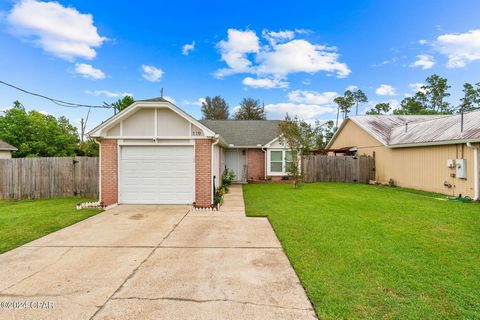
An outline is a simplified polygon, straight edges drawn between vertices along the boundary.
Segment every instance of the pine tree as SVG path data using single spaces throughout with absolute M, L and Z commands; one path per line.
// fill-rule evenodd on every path
M 214 96 L 216 97 L 211 98 L 207 96 L 202 104 L 201 110 L 203 119 L 210 120 L 227 120 L 229 116 L 229 109 L 228 105 L 224 99 L 219 96 Z
M 252 98 L 244 98 L 240 104 L 240 108 L 236 111 L 235 116 L 235 120 L 265 120 L 266 116 L 264 106 L 260 104 L 259 100 L 256 100 Z

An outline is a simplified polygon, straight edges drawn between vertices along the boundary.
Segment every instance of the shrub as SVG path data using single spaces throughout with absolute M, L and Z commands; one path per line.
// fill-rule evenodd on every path
M 222 179 L 222 187 L 224 188 L 225 192 L 229 192 L 229 188 L 235 178 L 235 174 L 234 174 L 233 170 L 227 169 L 223 172 Z

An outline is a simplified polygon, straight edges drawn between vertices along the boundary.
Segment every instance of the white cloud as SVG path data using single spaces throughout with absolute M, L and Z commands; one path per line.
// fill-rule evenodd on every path
M 417 42 L 421 45 L 424 45 L 428 43 L 428 41 L 424 39 L 422 39 Z
M 422 83 L 410 83 L 409 86 L 410 87 L 413 94 L 414 94 L 418 92 L 425 92 L 425 91 L 422 87 L 426 84 Z
M 234 114 L 238 112 L 241 108 L 241 107 L 242 106 L 238 105 L 234 107 L 232 111 L 233 111 Z
M 142 76 L 145 80 L 153 82 L 159 82 L 164 73 L 162 69 L 156 67 L 151 65 L 142 65 L 141 67 L 143 72 Z
M 105 79 L 106 75 L 105 74 L 102 70 L 95 68 L 91 65 L 82 63 L 79 63 L 75 64 L 75 72 L 81 75 L 85 78 L 93 80 L 96 80 Z
M 412 68 L 418 67 L 424 70 L 432 68 L 435 64 L 435 61 L 433 56 L 426 54 L 421 54 L 416 56 L 417 60 L 415 62 L 410 65 L 410 67 L 414 67 Z
M 353 91 L 357 90 L 358 88 L 358 86 L 353 85 L 349 85 L 346 89 L 346 90 Z
M 267 89 L 276 88 L 287 88 L 289 84 L 290 83 L 280 80 L 282 79 L 268 78 L 257 78 L 247 77 L 243 79 L 242 83 L 246 86 L 248 86 L 254 88 L 263 88 Z
M 182 46 L 182 54 L 188 56 L 186 55 L 190 55 L 188 54 L 195 49 L 195 45 L 196 45 L 195 41 L 191 41 L 193 42 L 190 44 L 186 44 Z
M 373 64 L 370 66 L 375 67 L 379 67 L 384 66 L 389 64 L 393 64 L 399 61 L 400 59 L 397 57 L 393 57 L 393 58 L 386 60 L 385 60 L 380 63 L 376 64 Z
M 311 85 L 312 82 L 311 79 L 307 79 L 309 78 L 305 79 L 301 81 L 303 83 L 301 84 L 307 85 Z
M 394 87 L 390 85 L 384 84 L 380 85 L 376 90 L 375 92 L 377 95 L 384 96 L 392 96 L 396 95 L 396 92 Z
M 171 98 L 173 97 L 168 96 L 164 96 L 163 98 L 168 101 L 172 103 L 173 104 L 177 103 L 176 102 L 175 99 Z
M 266 39 L 271 45 L 275 45 L 278 42 L 284 42 L 290 40 L 292 40 L 295 36 L 295 31 L 289 30 L 280 31 L 276 32 L 274 31 L 270 31 L 266 29 L 265 28 L 262 32 L 262 37 Z
M 309 91 L 295 90 L 288 93 L 288 98 L 290 102 L 301 103 L 312 105 L 322 105 L 329 104 L 333 103 L 333 99 L 338 96 L 337 92 L 323 92 Z
M 290 73 L 297 73 L 301 72 L 313 74 L 322 71 L 337 75 L 337 77 L 346 77 L 351 71 L 346 64 L 338 61 L 339 57 L 335 47 L 315 44 L 303 39 L 294 39 L 295 34 L 303 34 L 303 32 L 289 30 L 276 32 L 264 30 L 262 34 L 269 42 L 262 44 L 255 32 L 250 30 L 244 31 L 229 28 L 227 40 L 220 41 L 217 46 L 221 54 L 221 58 L 229 67 L 217 70 L 215 76 L 220 78 L 230 74 L 246 73 L 255 74 L 261 78 L 272 78 L 285 80 Z
M 283 119 L 287 113 L 291 116 L 297 116 L 302 119 L 306 121 L 313 122 L 317 119 L 324 114 L 334 112 L 336 108 L 330 107 L 317 105 L 299 104 L 291 102 L 286 102 L 282 103 L 270 104 L 265 105 L 265 110 L 268 114 L 270 118 L 277 119 Z
M 346 64 L 338 61 L 339 54 L 327 47 L 322 45 L 316 45 L 302 39 L 296 39 L 291 41 L 273 46 L 272 50 L 263 51 L 258 54 L 256 58 L 259 63 L 258 70 L 259 73 L 272 74 L 279 76 L 287 76 L 289 73 L 304 72 L 312 74 L 321 71 L 336 73 L 338 77 L 346 77 L 351 71 Z
M 96 55 L 96 48 L 100 47 L 106 39 L 106 38 L 99 35 L 97 29 L 93 23 L 93 16 L 90 14 L 83 14 L 72 7 L 65 7 L 57 2 L 44 2 L 32 0 L 24 0 L 15 4 L 6 17 L 11 33 L 33 43 L 52 55 L 71 61 L 76 58 L 93 59 Z
M 254 31 L 248 30 L 244 31 L 233 29 L 227 29 L 228 36 L 227 40 L 221 40 L 217 45 L 217 47 L 220 51 L 222 60 L 230 67 L 218 70 L 216 74 L 217 77 L 222 77 L 226 75 L 237 73 L 250 72 L 250 68 L 253 63 L 248 59 L 247 54 L 252 53 L 257 53 L 260 48 L 259 39 Z
M 286 112 L 291 116 L 297 116 L 300 118 L 312 123 L 323 115 L 327 113 L 335 112 L 336 108 L 332 100 L 338 95 L 336 92 L 323 92 L 309 91 L 295 90 L 287 93 L 288 102 L 269 104 L 265 106 L 265 110 L 269 113 L 269 118 L 280 119 L 284 119 Z
M 89 95 L 97 96 L 103 96 L 111 98 L 117 98 L 127 96 L 133 96 L 133 94 L 128 92 L 114 92 L 107 90 L 85 90 L 84 92 Z
M 458 68 L 463 67 L 472 62 L 480 59 L 480 29 L 474 29 L 476 30 L 471 30 L 465 33 L 449 34 L 445 34 L 438 37 L 434 45 L 438 51 L 448 57 L 447 67 L 452 68 Z
M 195 101 L 184 100 L 183 103 L 183 104 L 188 105 L 202 106 L 202 103 L 205 102 L 205 98 L 201 97 L 203 98 L 199 98 Z

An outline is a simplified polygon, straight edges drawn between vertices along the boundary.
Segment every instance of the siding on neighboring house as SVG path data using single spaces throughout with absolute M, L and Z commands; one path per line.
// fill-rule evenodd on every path
M 0 150 L 0 159 L 9 159 L 13 156 L 11 156 L 12 151 L 6 150 Z
M 376 180 L 383 183 L 393 179 L 398 186 L 402 187 L 418 189 L 455 196 L 459 195 L 473 197 L 474 193 L 473 160 L 473 151 L 462 144 L 399 148 L 388 148 L 358 126 L 354 122 L 347 120 L 348 122 L 336 138 L 330 147 L 334 149 L 345 147 L 357 147 L 359 155 L 366 155 L 375 156 Z M 461 179 L 450 176 L 456 169 L 448 168 L 447 161 L 451 159 L 466 159 L 467 179 Z M 452 185 L 451 189 L 443 185 L 445 182 Z

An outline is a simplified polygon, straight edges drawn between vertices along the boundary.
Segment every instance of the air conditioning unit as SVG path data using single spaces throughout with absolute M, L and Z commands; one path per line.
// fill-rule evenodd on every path
M 456 177 L 461 179 L 465 179 L 467 178 L 466 163 L 466 159 L 457 159 L 455 160 L 456 168 Z

